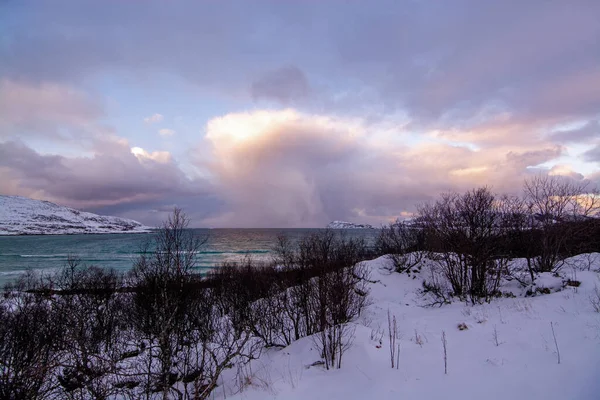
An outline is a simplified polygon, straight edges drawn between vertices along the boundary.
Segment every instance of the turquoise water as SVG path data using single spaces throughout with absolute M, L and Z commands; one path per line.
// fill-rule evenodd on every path
M 0 236 L 0 285 L 13 280 L 28 269 L 53 271 L 64 266 L 69 255 L 77 256 L 84 264 L 112 268 L 122 271 L 130 269 L 144 244 L 152 240 L 152 234 L 106 234 L 102 235 L 4 236 Z M 270 260 L 278 235 L 284 234 L 295 240 L 306 234 L 319 230 L 312 229 L 194 229 L 193 233 L 209 238 L 197 255 L 196 264 L 198 269 L 212 268 L 224 261 L 239 260 L 247 254 L 258 260 Z M 364 237 L 368 240 L 374 239 L 375 230 L 344 230 L 343 234 L 349 237 Z

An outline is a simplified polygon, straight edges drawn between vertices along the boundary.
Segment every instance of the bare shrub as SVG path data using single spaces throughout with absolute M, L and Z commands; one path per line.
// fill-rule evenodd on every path
M 189 222 L 181 210 L 176 209 L 155 235 L 154 243 L 146 245 L 130 273 L 130 284 L 135 288 L 132 299 L 132 320 L 141 343 L 145 343 L 144 354 L 147 360 L 144 364 L 145 386 L 146 393 L 162 393 L 163 398 L 167 399 L 178 377 L 171 367 L 176 363 L 181 341 L 187 340 L 188 332 L 185 328 L 189 318 L 193 318 L 195 309 L 198 308 L 198 300 L 202 299 L 198 283 L 200 278 L 192 273 L 195 263 L 195 254 L 206 239 L 197 237 L 186 229 Z
M 441 306 L 445 304 L 450 304 L 452 295 L 452 290 L 448 287 L 447 283 L 444 279 L 443 274 L 440 274 L 437 268 L 431 268 L 430 271 L 429 278 L 423 280 L 421 294 L 431 294 L 433 299 L 427 306 L 435 306 L 433 305 Z
M 504 229 L 503 215 L 495 196 L 486 186 L 463 194 L 451 193 L 445 194 L 435 203 L 420 206 L 417 222 L 425 232 L 428 247 L 432 253 L 430 258 L 436 262 L 438 267 L 452 287 L 453 295 L 462 299 L 469 298 L 473 303 L 488 299 L 497 294 L 500 281 L 506 265 L 498 256 L 502 249 L 502 243 L 499 239 Z
M 117 376 L 122 372 L 119 363 L 127 346 L 127 340 L 132 335 L 123 322 L 129 317 L 123 313 L 124 309 L 121 297 L 116 294 L 121 285 L 121 277 L 113 270 L 94 267 L 81 267 L 77 259 L 69 258 L 68 263 L 56 277 L 57 290 L 52 297 L 52 305 L 64 327 L 62 339 L 64 344 L 62 354 L 64 355 L 58 379 L 60 386 L 57 390 L 62 398 L 81 399 L 105 399 L 112 395 L 122 393 L 122 389 L 114 385 L 118 380 Z
M 0 305 L 0 398 L 7 399 L 44 399 L 50 396 L 56 384 L 56 373 L 60 366 L 60 351 L 63 327 L 44 292 L 49 287 L 44 287 L 34 274 L 28 274 L 14 285 L 7 287 Z
M 288 321 L 282 325 L 285 330 L 281 335 L 288 338 L 293 331 L 294 340 L 317 333 L 315 341 L 325 361 L 326 368 L 340 368 L 343 353 L 350 344 L 354 329 L 347 323 L 359 316 L 368 300 L 368 292 L 366 284 L 368 277 L 368 270 L 364 265 L 359 263 L 365 252 L 365 242 L 359 239 L 348 239 L 329 230 L 302 237 L 295 248 L 288 239 L 281 238 L 276 249 L 275 263 L 280 266 L 286 277 L 286 285 L 290 286 L 281 297 L 280 304 Z
M 326 368 L 340 368 L 344 351 L 351 345 L 355 328 L 348 323 L 359 316 L 366 302 L 366 289 L 360 287 L 364 282 L 364 266 L 358 264 L 353 266 L 326 272 L 316 278 L 316 289 L 313 293 L 312 301 L 319 334 L 316 335 L 318 346 L 325 361 Z
M 134 326 L 142 346 L 140 355 L 143 361 L 138 364 L 144 379 L 142 391 L 147 398 L 159 394 L 164 400 L 173 396 L 185 399 L 206 399 L 211 395 L 223 370 L 233 364 L 246 362 L 256 356 L 259 348 L 246 321 L 245 314 L 247 308 L 229 304 L 224 299 L 217 282 L 205 282 L 200 275 L 194 273 L 195 254 L 207 238 L 194 236 L 192 231 L 187 230 L 188 219 L 176 208 L 173 214 L 158 232 L 153 248 L 143 252 L 133 269 L 130 277 L 132 285 L 135 289 L 132 298 L 132 314 Z
M 423 258 L 423 244 L 424 238 L 421 230 L 415 228 L 403 222 L 397 221 L 381 228 L 376 241 L 376 247 L 379 254 L 385 254 L 392 261 L 393 265 L 394 271 L 400 273 L 404 272 L 413 273 L 420 271 L 420 263 Z
M 529 215 L 529 229 L 537 234 L 537 253 L 533 258 L 533 266 L 537 272 L 555 272 L 563 266 L 566 257 L 582 252 L 577 247 L 585 246 L 586 240 L 590 240 L 589 229 L 593 228 L 593 224 L 586 223 L 589 218 L 598 214 L 600 207 L 600 198 L 595 190 L 591 189 L 588 182 L 577 182 L 564 177 L 539 175 L 524 182 L 524 197 Z M 575 242 L 570 239 L 577 238 Z
M 343 324 L 329 325 L 315 335 L 313 337 L 313 341 L 320 352 L 325 364 L 326 369 L 335 368 L 341 368 L 343 354 L 349 349 L 353 342 L 355 329 L 353 325 L 345 323 Z

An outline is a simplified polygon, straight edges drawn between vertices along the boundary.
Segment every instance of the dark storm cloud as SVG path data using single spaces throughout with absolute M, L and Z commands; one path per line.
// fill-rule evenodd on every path
M 202 196 L 207 188 L 205 183 L 198 181 L 190 181 L 170 159 L 158 161 L 148 158 L 134 156 L 127 145 L 122 143 L 106 143 L 104 147 L 111 150 L 104 153 L 98 153 L 91 157 L 68 157 L 40 154 L 20 142 L 0 142 L 0 166 L 3 170 L 3 179 L 0 183 L 0 192 L 7 193 L 10 187 L 18 186 L 19 194 L 34 196 L 50 199 L 76 207 L 85 208 L 96 208 L 123 203 L 140 204 L 151 201 L 155 202 L 178 196 Z M 14 185 L 15 180 L 19 185 Z

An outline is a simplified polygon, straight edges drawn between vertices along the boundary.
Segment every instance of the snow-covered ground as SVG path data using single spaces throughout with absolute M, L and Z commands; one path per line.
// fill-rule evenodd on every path
M 283 349 L 269 349 L 243 370 L 227 370 L 214 398 L 223 398 L 223 388 L 227 399 L 299 399 L 357 399 L 492 399 L 600 400 L 600 313 L 594 312 L 590 299 L 599 283 L 600 258 L 597 254 L 592 257 L 582 256 L 570 260 L 559 278 L 548 275 L 538 279 L 538 287 L 547 285 L 552 293 L 530 297 L 502 298 L 487 304 L 473 306 L 458 302 L 440 307 L 423 307 L 427 300 L 419 293 L 427 268 L 421 274 L 414 277 L 386 271 L 387 259 L 381 258 L 368 262 L 371 272 L 371 304 L 356 323 L 353 344 L 343 357 L 341 369 L 327 371 L 321 366 L 310 366 L 321 359 L 310 337 L 302 339 Z M 391 369 L 388 339 L 388 311 L 398 321 L 400 352 L 398 369 Z M 446 335 L 448 372 L 444 374 L 442 331 Z M 567 279 L 581 281 L 580 287 L 562 286 Z M 560 365 L 552 329 L 553 327 L 560 354 Z M 467 329 L 459 330 L 459 324 L 466 324 Z M 516 288 L 513 282 L 503 289 Z
M 0 196 L 0 235 L 39 234 L 68 234 L 91 233 L 136 233 L 149 232 L 151 228 L 133 220 L 108 216 L 102 216 L 65 207 L 50 202 L 15 196 Z

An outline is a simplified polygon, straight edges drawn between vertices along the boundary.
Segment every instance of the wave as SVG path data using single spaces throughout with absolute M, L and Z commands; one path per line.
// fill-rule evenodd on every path
M 60 271 L 60 268 L 56 267 L 53 267 L 49 268 L 33 268 L 13 270 L 0 270 L 0 276 L 18 276 L 26 273 L 30 271 L 33 271 L 37 273 L 44 273 L 42 274 L 54 273 Z
M 33 258 L 63 258 L 71 256 L 84 258 L 88 255 L 92 255 L 90 253 L 84 254 L 78 254 L 58 253 L 56 254 L 0 254 L 0 257 L 10 257 Z M 193 252 L 196 254 L 216 255 L 223 254 L 267 254 L 272 252 L 270 250 L 258 249 L 256 250 L 246 250 L 224 251 L 201 251 Z M 105 253 L 108 257 L 124 258 L 137 256 L 144 253 L 142 252 L 115 252 L 113 253 Z M 184 252 L 182 253 L 186 254 L 189 252 Z M 150 255 L 153 252 L 149 252 Z
M 26 258 L 66 258 L 70 256 L 69 254 L 45 254 L 37 255 L 25 254 L 21 254 L 23 255 L 18 255 L 19 257 Z

